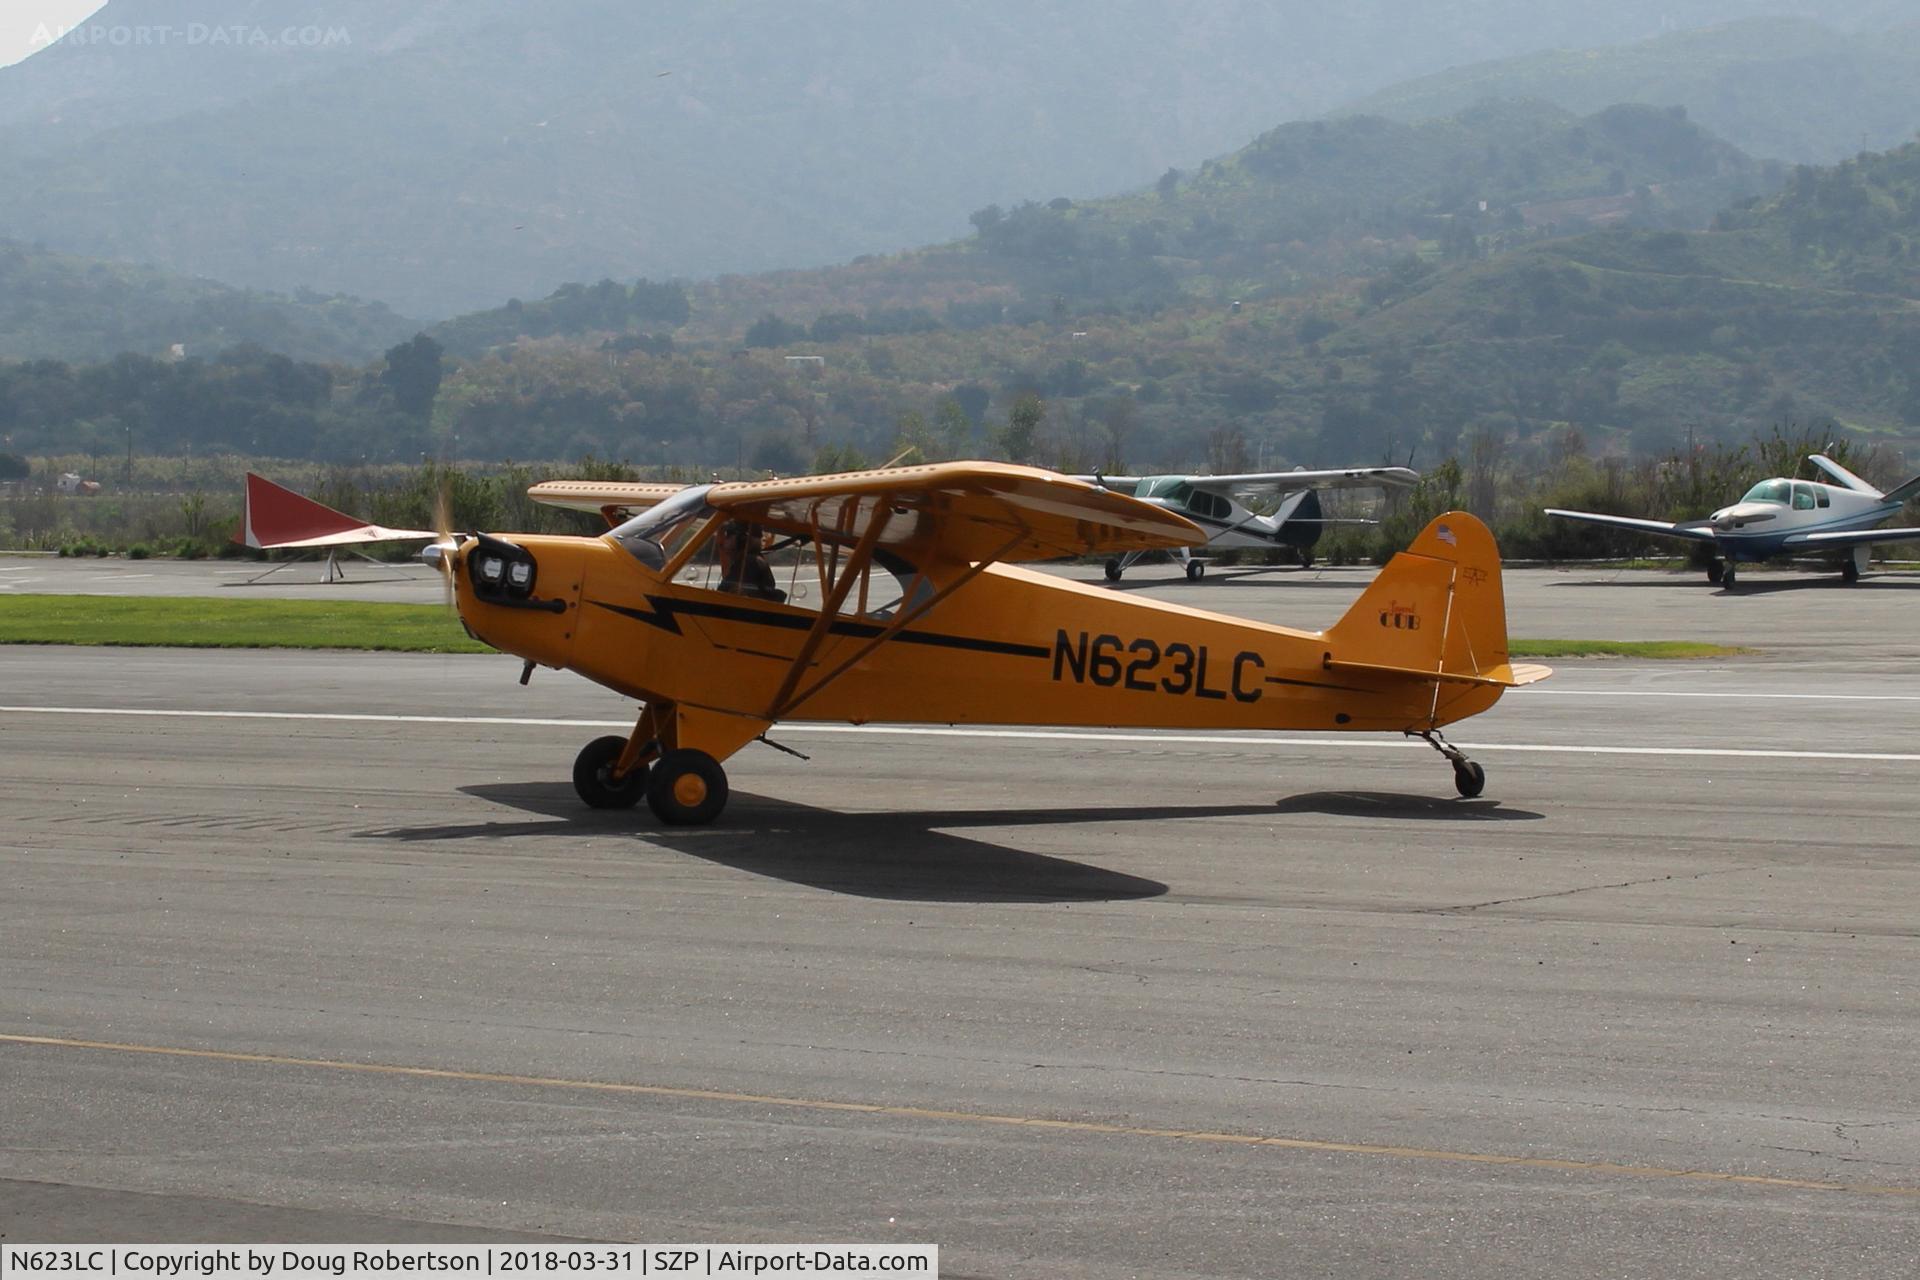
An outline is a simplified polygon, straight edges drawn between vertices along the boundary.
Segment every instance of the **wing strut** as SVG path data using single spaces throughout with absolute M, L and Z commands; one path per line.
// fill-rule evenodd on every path
M 809 664 L 827 635 L 856 579 L 862 577 L 892 513 L 891 495 L 881 494 L 875 505 L 873 517 L 842 568 L 836 564 L 832 569 L 837 575 L 816 619 L 790 669 L 770 703 L 764 718 L 777 720 L 797 702 L 792 696 Z M 818 688 L 821 681 L 807 691 L 809 696 Z M 833 554 L 837 561 L 838 549 L 836 544 Z M 828 571 L 823 568 L 823 586 Z

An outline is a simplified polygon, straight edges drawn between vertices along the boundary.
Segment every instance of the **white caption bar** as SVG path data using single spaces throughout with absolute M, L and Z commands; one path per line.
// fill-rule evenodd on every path
M 903 1276 L 938 1280 L 938 1245 L 820 1244 L 635 1244 L 556 1246 L 398 1244 L 294 1245 L 137 1245 L 11 1244 L 0 1247 L 0 1280 L 59 1277 L 81 1280 L 175 1280 L 244 1277 L 250 1280 L 293 1280 L 297 1277 L 329 1277 L 346 1280 L 403 1275 L 463 1275 L 490 1277 L 634 1277 Z

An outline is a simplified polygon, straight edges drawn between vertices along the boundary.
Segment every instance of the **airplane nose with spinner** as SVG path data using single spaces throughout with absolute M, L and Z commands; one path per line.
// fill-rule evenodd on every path
M 1724 531 L 1740 529 L 1751 524 L 1775 520 L 1779 514 L 1779 508 L 1771 503 L 1741 502 L 1714 512 L 1709 518 L 1715 529 Z
M 580 593 L 588 564 L 595 554 L 608 554 L 606 544 L 598 539 L 558 537 L 503 538 L 495 535 L 479 534 L 445 539 L 422 550 L 421 559 L 441 570 L 449 585 L 454 607 L 469 633 L 492 647 L 544 666 L 566 667 L 576 627 Z

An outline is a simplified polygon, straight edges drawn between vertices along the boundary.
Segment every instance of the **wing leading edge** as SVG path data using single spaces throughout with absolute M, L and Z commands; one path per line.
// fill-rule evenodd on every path
M 1673 523 L 1638 518 L 1549 508 L 1545 510 L 1545 515 L 1566 519 L 1626 529 L 1637 532 L 1700 542 L 1715 542 L 1716 536 L 1710 523 L 1705 521 Z

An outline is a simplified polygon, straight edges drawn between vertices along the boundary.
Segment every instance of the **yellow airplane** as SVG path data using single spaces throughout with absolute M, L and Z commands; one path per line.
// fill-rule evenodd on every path
M 681 487 L 555 481 L 531 491 L 539 500 L 604 512 L 619 524 L 600 537 L 447 535 L 422 554 L 445 573 L 463 623 L 477 638 L 534 666 L 570 669 L 644 704 L 632 733 L 589 742 L 573 765 L 575 790 L 593 808 L 630 807 L 643 797 L 667 824 L 707 824 L 721 813 L 729 793 L 723 762 L 781 721 L 812 721 L 1395 732 L 1423 738 L 1452 763 L 1461 795 L 1480 795 L 1486 774 L 1441 735 L 1442 726 L 1490 708 L 1506 689 L 1545 678 L 1548 668 L 1509 662 L 1499 558 L 1490 532 L 1470 514 L 1440 516 L 1380 573 L 1342 619 L 1324 632 L 1293 630 L 1112 592 L 1021 567 L 1021 562 L 1201 546 L 1206 533 L 1177 513 L 1052 472 L 998 463 L 964 462 L 823 476 Z

